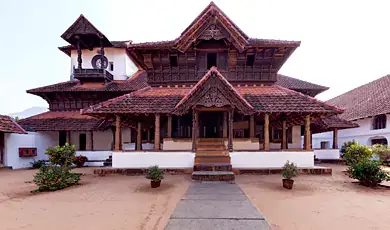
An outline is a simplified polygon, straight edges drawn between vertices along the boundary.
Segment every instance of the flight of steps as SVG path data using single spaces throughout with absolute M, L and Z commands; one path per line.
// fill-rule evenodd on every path
M 213 139 L 201 139 L 198 141 L 197 150 L 196 152 L 194 169 L 192 175 L 192 180 L 211 181 L 233 181 L 235 176 L 232 170 L 229 153 L 226 149 L 223 139 Z

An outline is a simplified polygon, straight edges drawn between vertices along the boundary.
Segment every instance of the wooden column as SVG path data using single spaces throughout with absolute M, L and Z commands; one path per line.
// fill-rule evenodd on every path
M 71 144 L 71 131 L 66 131 L 66 144 L 67 142 L 70 146 Z
M 78 35 L 77 37 L 77 47 L 78 59 L 77 57 L 78 65 L 78 69 L 82 69 L 82 53 L 80 37 Z
M 115 134 L 115 151 L 120 151 L 122 150 L 121 137 L 121 117 L 118 115 L 116 115 L 116 120 L 115 125 L 116 123 Z
M 195 152 L 196 152 L 197 146 L 196 146 L 198 130 L 198 110 L 197 112 L 194 108 L 193 112 L 192 127 L 192 151 Z
M 227 138 L 228 133 L 227 126 L 228 121 L 226 112 L 223 112 L 223 138 Z
M 305 138 L 304 142 L 305 144 L 304 146 L 305 150 L 310 150 L 311 148 L 310 141 L 311 137 L 310 130 L 310 125 L 311 121 L 310 119 L 310 115 L 306 115 L 305 122 L 305 135 L 304 139 Z
M 158 151 L 159 149 L 160 151 L 160 114 L 156 114 L 155 117 L 155 129 L 154 146 L 154 150 Z
M 91 151 L 94 151 L 94 147 L 93 136 L 93 131 L 90 131 L 90 147 Z
M 101 63 L 101 68 L 102 70 L 106 69 L 104 67 L 104 54 L 105 56 L 104 47 L 103 38 L 101 38 L 100 41 L 101 48 L 100 52 L 101 58 L 100 57 Z
M 282 150 L 286 150 L 287 148 L 287 124 L 286 120 L 283 120 L 282 123 L 282 137 L 281 148 Z
M 250 138 L 254 138 L 255 136 L 255 115 L 253 114 L 251 115 L 250 116 L 250 128 L 249 126 L 250 130 Z
M 168 138 L 172 138 L 172 115 L 168 115 L 168 120 L 167 127 L 168 125 L 167 130 L 167 136 Z
M 228 117 L 229 115 L 228 124 L 228 129 L 229 127 L 228 136 L 228 149 L 231 153 L 233 150 L 233 119 L 234 111 L 232 108 L 230 111 L 229 109 Z
M 336 128 L 334 128 L 333 133 L 333 149 L 338 149 L 338 129 Z
M 269 132 L 269 115 L 267 112 L 264 117 L 264 150 L 268 151 L 269 149 L 270 151 L 270 147 Z
M 142 150 L 142 126 L 141 122 L 138 121 L 137 124 L 137 137 L 136 150 Z

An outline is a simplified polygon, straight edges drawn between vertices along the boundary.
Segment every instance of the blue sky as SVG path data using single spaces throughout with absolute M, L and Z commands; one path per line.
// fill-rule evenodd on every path
M 0 114 L 6 114 L 20 111 L 33 106 L 47 106 L 46 102 L 39 97 L 27 94 L 25 90 L 69 80 L 70 58 L 56 48 L 68 44 L 59 37 L 72 23 L 82 13 L 101 31 L 111 40 L 132 40 L 136 42 L 175 39 L 208 4 L 210 0 L 184 1 L 150 1 L 112 0 L 108 1 L 76 0 L 59 1 L 37 0 L 2 0 L 0 10 L 0 26 L 2 30 L 0 38 L 0 65 L 1 69 Z M 216 4 L 250 37 L 296 40 L 302 41 L 301 47 L 292 55 L 280 72 L 286 75 L 331 87 L 328 91 L 320 95 L 319 99 L 328 99 L 368 82 L 390 73 L 390 39 L 388 9 L 390 8 L 388 1 L 331 0 L 325 1 L 258 0 L 254 1 L 244 0 L 237 1 L 217 0 Z

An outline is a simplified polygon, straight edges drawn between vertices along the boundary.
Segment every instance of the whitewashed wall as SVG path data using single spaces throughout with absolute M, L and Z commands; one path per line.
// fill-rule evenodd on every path
M 387 138 L 389 144 L 390 142 L 390 115 L 387 115 L 387 125 L 385 129 L 372 130 L 372 126 L 373 118 L 367 118 L 359 120 L 353 122 L 358 124 L 360 127 L 350 129 L 338 130 L 338 143 L 340 149 L 344 142 L 355 140 L 361 144 L 371 146 L 371 140 L 381 138 Z M 325 141 L 329 142 L 330 146 L 333 146 L 333 132 L 323 132 L 325 133 L 313 134 L 313 148 L 321 148 L 321 141 Z
M 108 71 L 113 75 L 115 80 L 126 80 L 130 76 L 137 71 L 137 67 L 134 64 L 129 58 L 126 53 L 125 48 L 105 48 L 105 55 L 109 62 L 114 62 L 114 71 Z M 82 50 L 82 64 L 83 68 L 93 68 L 91 61 L 94 56 L 97 55 L 101 48 L 95 48 L 91 51 L 87 49 Z M 74 65 L 77 69 L 78 64 L 77 59 L 78 55 L 77 54 L 77 50 L 71 50 L 71 68 L 72 70 Z M 105 70 L 109 70 L 109 66 L 108 68 Z
M 103 161 L 104 161 L 109 158 L 110 155 L 111 157 L 112 151 L 76 151 L 76 156 L 81 156 L 79 155 L 86 156 L 89 160 L 98 161 L 102 161 L 100 162 L 87 162 L 86 161 L 85 166 L 103 166 Z
M 38 133 L 30 132 L 27 134 L 5 134 L 5 166 L 11 167 L 14 169 L 31 167 L 31 163 L 34 159 L 37 160 L 47 160 L 48 158 L 45 152 L 46 148 L 53 146 L 58 145 L 58 132 L 52 132 Z M 19 147 L 37 147 L 37 156 L 33 158 L 30 157 L 26 158 L 19 158 Z
M 277 151 L 273 152 L 272 151 L 268 152 L 234 152 L 230 153 L 231 159 L 231 163 L 233 168 L 242 169 L 247 169 L 270 168 L 281 168 L 286 162 L 288 160 L 295 163 L 299 167 L 309 168 L 314 167 L 314 152 L 310 151 L 306 152 L 307 151 Z
M 340 159 L 340 154 L 339 149 L 315 149 L 314 152 L 314 154 L 317 159 L 324 160 L 333 160 Z
M 113 152 L 112 159 L 112 168 L 147 168 L 153 165 L 157 165 L 162 168 L 192 168 L 194 164 L 195 153 L 190 152 L 138 152 Z

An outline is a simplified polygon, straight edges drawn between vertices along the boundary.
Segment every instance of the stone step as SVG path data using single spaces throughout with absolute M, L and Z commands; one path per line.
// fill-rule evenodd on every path
M 194 167 L 194 171 L 232 171 L 232 165 L 228 163 L 201 163 L 199 164 L 195 164 Z
M 224 151 L 226 150 L 226 147 L 224 146 L 198 146 L 197 149 L 199 151 L 211 151 L 215 150 Z
M 216 155 L 196 155 L 195 158 L 195 164 L 206 163 L 229 163 L 230 165 L 230 156 Z
M 216 150 L 197 150 L 196 152 L 196 156 L 229 156 L 229 152 L 228 151 Z
M 235 177 L 235 175 L 233 172 L 229 171 L 197 171 L 192 173 L 191 177 L 193 180 L 208 181 L 234 181 Z

